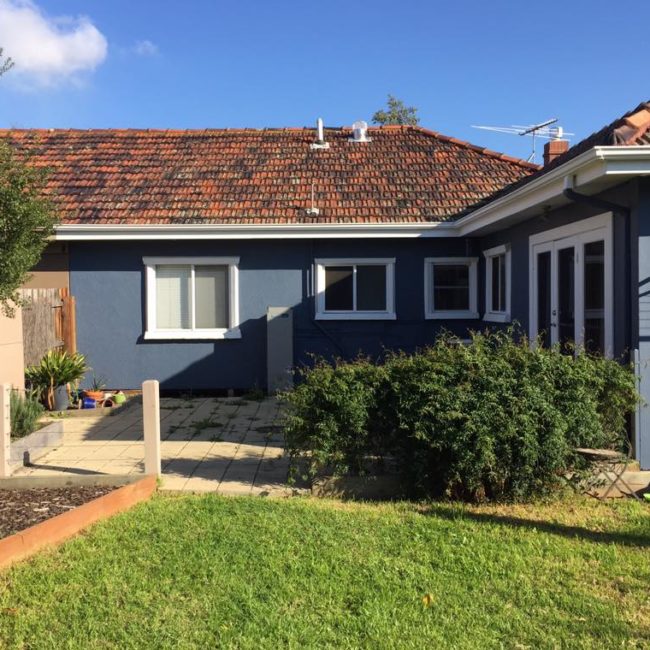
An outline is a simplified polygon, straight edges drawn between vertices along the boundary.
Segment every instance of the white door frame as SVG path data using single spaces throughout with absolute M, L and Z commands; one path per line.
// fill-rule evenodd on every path
M 529 236 L 529 340 L 534 341 L 537 336 L 538 303 L 537 270 L 537 255 L 542 252 L 551 251 L 551 305 L 557 311 L 558 300 L 557 281 L 557 251 L 571 246 L 575 246 L 575 273 L 574 277 L 575 289 L 575 341 L 577 345 L 582 345 L 584 337 L 584 265 L 583 252 L 584 244 L 600 240 L 604 240 L 605 308 L 604 320 L 605 332 L 605 355 L 609 357 L 613 356 L 613 216 L 610 212 Z M 558 328 L 557 323 L 550 333 L 552 343 L 558 342 Z

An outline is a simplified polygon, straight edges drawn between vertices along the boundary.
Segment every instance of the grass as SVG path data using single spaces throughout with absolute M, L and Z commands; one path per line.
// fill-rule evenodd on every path
M 277 500 L 207 496 L 160 497 L 94 527 L 91 532 L 0 575 L 0 637 L 8 647 L 51 648 L 173 648 L 177 647 L 296 648 L 424 648 L 595 648 L 648 647 L 650 643 L 650 519 L 647 508 L 637 503 L 604 504 L 585 500 L 525 506 L 472 507 L 443 504 L 361 504 L 305 499 Z

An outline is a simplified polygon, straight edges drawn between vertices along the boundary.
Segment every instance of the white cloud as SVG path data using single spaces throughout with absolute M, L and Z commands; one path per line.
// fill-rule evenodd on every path
M 108 46 L 106 38 L 92 23 L 88 17 L 80 16 L 75 18 L 66 16 L 54 17 L 46 16 L 39 7 L 30 0 L 0 0 L 0 44 L 4 49 L 4 54 L 14 60 L 15 66 L 10 75 L 15 75 L 30 85 L 49 86 L 65 81 L 78 81 L 81 73 L 92 71 L 106 59 Z
M 156 56 L 159 52 L 158 46 L 149 40 L 140 40 L 135 43 L 133 50 L 137 55 L 142 56 Z

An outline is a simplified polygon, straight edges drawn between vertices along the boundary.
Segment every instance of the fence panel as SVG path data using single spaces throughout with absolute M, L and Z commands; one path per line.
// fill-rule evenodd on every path
M 75 305 L 74 297 L 70 296 L 68 289 L 37 289 L 22 289 L 22 295 L 26 302 L 23 308 L 23 334 L 25 367 L 38 363 L 45 353 L 51 349 L 62 348 L 70 352 L 76 352 L 76 338 Z

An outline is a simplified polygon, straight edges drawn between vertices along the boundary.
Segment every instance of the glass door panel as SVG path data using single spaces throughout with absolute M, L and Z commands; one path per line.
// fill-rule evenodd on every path
M 551 286 L 552 282 L 551 269 L 551 251 L 545 251 L 537 254 L 537 331 L 543 345 L 548 347 L 552 344 L 551 337 L 552 318 L 551 315 Z
M 586 349 L 591 352 L 598 352 L 603 353 L 605 349 L 605 242 L 601 240 L 584 244 L 584 344 Z
M 575 340 L 576 335 L 575 302 L 575 246 L 571 246 L 557 250 L 557 288 L 558 304 L 556 310 L 556 319 L 558 331 L 558 339 L 563 349 L 570 350 Z

